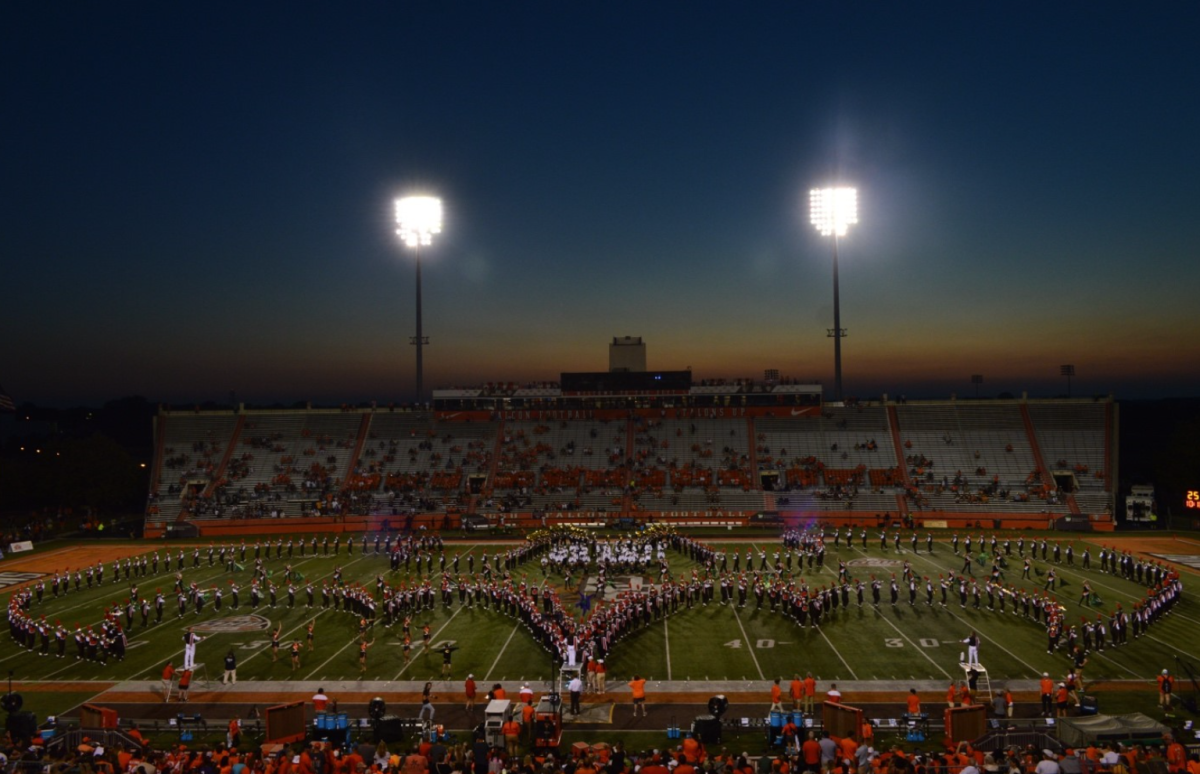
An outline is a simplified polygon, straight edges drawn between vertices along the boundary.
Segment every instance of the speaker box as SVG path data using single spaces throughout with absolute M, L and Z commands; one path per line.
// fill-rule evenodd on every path
M 390 743 L 404 741 L 406 728 L 402 718 L 394 715 L 387 715 L 374 722 L 374 741 L 377 743 L 381 741 Z
M 721 726 L 719 720 L 711 715 L 701 715 L 696 718 L 692 725 L 692 733 L 702 744 L 716 744 L 721 742 Z
M 36 715 L 28 711 L 9 713 L 6 723 L 6 728 L 14 740 L 22 740 L 27 742 L 38 733 Z

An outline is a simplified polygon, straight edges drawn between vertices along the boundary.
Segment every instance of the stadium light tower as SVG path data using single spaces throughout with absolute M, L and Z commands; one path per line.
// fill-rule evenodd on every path
M 834 338 L 835 376 L 835 399 L 840 402 L 843 398 L 841 356 L 841 340 L 847 333 L 840 325 L 840 310 L 838 268 L 838 238 L 847 235 L 849 226 L 858 223 L 857 192 L 855 188 L 845 187 L 811 189 L 810 194 L 810 209 L 811 223 L 822 236 L 833 236 L 833 277 L 834 327 L 828 330 L 828 336 Z
M 1071 398 L 1071 380 L 1076 374 L 1074 364 L 1065 364 L 1060 366 L 1060 375 L 1061 375 L 1067 378 L 1068 392 L 1068 398 Z
M 432 237 L 442 231 L 442 203 L 439 198 L 427 196 L 411 196 L 398 199 L 394 203 L 397 234 L 405 246 L 414 249 L 416 268 L 416 335 L 410 339 L 410 343 L 416 346 L 416 386 L 417 404 L 423 400 L 423 346 L 428 343 L 428 338 L 423 335 L 422 320 L 421 266 L 420 259 L 421 246 L 432 246 Z

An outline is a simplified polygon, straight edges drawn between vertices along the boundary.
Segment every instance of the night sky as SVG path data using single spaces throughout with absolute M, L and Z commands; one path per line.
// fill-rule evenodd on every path
M 836 182 L 859 187 L 861 222 L 839 243 L 845 391 L 849 395 L 973 396 L 970 374 L 983 374 L 982 395 L 1066 393 L 1059 365 L 1075 364 L 1074 393 L 1136 398 L 1200 394 L 1200 56 L 1200 3 L 583 2 L 114 3 L 20 2 L 0 6 L 3 285 L 0 383 L 18 401 L 67 404 L 138 394 L 160 401 L 312 401 L 409 400 L 414 390 L 414 263 L 392 232 L 391 199 L 410 192 L 439 195 L 447 213 L 444 233 L 422 252 L 426 387 L 555 378 L 564 370 L 605 370 L 612 336 L 643 336 L 651 369 L 693 369 L 697 377 L 761 376 L 765 368 L 832 386 L 832 245 L 808 224 L 808 189 Z

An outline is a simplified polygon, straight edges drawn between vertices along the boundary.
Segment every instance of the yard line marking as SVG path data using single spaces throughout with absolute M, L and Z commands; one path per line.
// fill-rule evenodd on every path
M 489 681 L 492 673 L 498 664 L 509 643 L 521 625 L 519 621 L 513 628 L 498 654 L 497 654 L 496 658 L 483 679 L 485 683 Z
M 853 669 L 849 665 L 840 652 L 833 644 L 821 628 L 818 625 L 816 628 L 818 632 L 827 643 L 850 673 L 852 678 L 856 680 L 858 679 Z
M 965 626 L 970 630 L 975 631 L 981 638 L 991 642 L 1015 660 L 1027 667 L 1035 676 L 1041 673 L 1041 671 L 1033 667 L 1022 659 L 1021 659 L 1002 645 L 1000 645 L 997 641 L 973 628 L 970 624 L 947 609 L 946 613 Z M 920 555 L 918 553 L 917 557 L 937 568 L 943 567 L 926 556 Z M 932 659 L 923 650 L 919 649 L 925 657 L 932 662 Z M 949 677 L 951 676 L 943 670 L 941 671 Z M 906 641 L 908 639 L 906 635 L 905 637 Z M 887 621 L 890 625 L 891 622 Z M 897 631 L 901 631 L 898 628 Z M 884 618 L 885 621 L 888 619 Z M 912 644 L 910 639 L 909 642 Z
M 1190 657 L 1194 657 L 1194 653 L 1192 652 L 1182 650 L 1162 640 L 1147 634 L 1145 637 L 1168 647 L 1178 652 Z
M 342 653 L 347 648 L 351 646 L 355 643 L 355 638 L 350 638 L 346 644 L 339 649 L 324 662 L 319 666 L 307 675 L 306 680 L 311 679 L 317 672 L 325 667 L 331 661 Z M 375 641 L 372 638 L 372 643 Z
M 667 679 L 672 680 L 672 675 L 669 640 L 669 630 L 668 623 L 670 616 L 665 616 L 663 620 L 664 624 L 664 634 L 666 661 L 667 673 Z
M 304 616 L 299 625 L 289 630 L 286 635 L 281 635 L 281 640 L 305 627 L 311 618 Z M 255 657 L 269 650 L 270 646 L 268 645 L 253 653 L 241 662 L 243 665 Z M 132 679 L 136 679 L 142 675 L 152 674 L 158 669 L 157 664 L 144 671 L 135 675 Z M 314 582 L 333 576 L 333 571 L 314 579 Z M 347 568 L 359 562 L 364 557 L 360 557 L 349 562 L 345 566 Z M 314 618 L 321 615 L 330 608 L 323 608 L 312 617 Z M 274 623 L 274 620 L 265 616 Z M 182 650 L 176 653 L 182 654 Z M 176 656 L 172 656 L 172 661 L 175 657 Z
M 890 626 L 906 640 L 910 645 L 948 678 L 953 679 L 953 677 L 926 653 L 924 649 L 917 646 L 905 633 L 889 620 L 884 613 L 880 612 L 878 617 Z
M 754 653 L 753 643 L 749 638 L 746 632 L 735 607 L 733 610 L 736 619 L 745 641 L 747 645 L 747 649 L 756 667 L 760 679 L 765 679 L 765 676 Z
M 464 608 L 460 606 L 455 611 L 439 629 L 431 636 L 431 641 L 436 641 L 438 637 L 441 633 Z M 409 663 L 404 665 L 400 671 L 393 680 L 399 680 L 399 679 L 412 663 L 412 660 Z
M 1023 664 L 1032 671 L 1034 675 L 1039 674 L 1039 671 L 1024 661 L 1018 658 L 1010 651 L 991 638 L 980 633 L 979 636 L 992 642 L 998 647 L 1006 653 Z M 1110 589 L 1130 599 L 1140 599 L 1137 595 L 1122 590 L 1102 583 L 1097 582 L 1095 585 Z M 1082 575 L 1075 571 L 1065 570 L 1059 565 L 1055 565 L 1056 572 L 1073 576 L 1079 579 L 1088 579 L 1087 576 Z M 1168 647 L 1180 653 L 1187 655 L 1192 655 L 1174 646 L 1169 643 L 1147 634 L 1146 637 Z M 943 566 L 924 556 L 918 557 L 937 568 Z M 951 616 L 965 625 L 968 623 L 951 612 L 947 611 Z M 1185 620 L 1193 620 L 1180 615 L 1179 617 Z
M 1137 678 L 1142 679 L 1153 679 L 1151 678 L 1140 675 L 1114 659 L 1111 658 L 1102 653 L 1098 652 L 1094 654 L 1122 669 Z

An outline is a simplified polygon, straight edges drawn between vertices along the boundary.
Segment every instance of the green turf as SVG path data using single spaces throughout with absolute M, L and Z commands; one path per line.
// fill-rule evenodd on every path
M 756 609 L 752 594 L 743 610 L 717 604 L 682 612 L 628 636 L 615 646 L 608 662 L 613 681 L 622 682 L 635 672 L 656 680 L 725 679 L 755 681 L 810 671 L 820 679 L 960 679 L 961 640 L 974 628 L 983 639 L 981 656 L 993 680 L 1036 677 L 1044 670 L 1058 676 L 1067 669 L 1065 655 L 1047 655 L 1043 628 L 1011 614 L 960 609 L 953 595 L 949 609 L 925 607 L 923 593 L 917 607 L 887 605 L 886 589 L 884 606 L 840 609 L 819 630 L 800 628 L 783 616 Z M 305 623 L 316 618 L 316 649 L 304 652 L 301 669 L 293 671 L 284 655 L 272 663 L 268 647 L 269 631 L 213 634 L 200 645 L 199 660 L 208 664 L 208 677 L 219 679 L 222 656 L 231 647 L 239 658 L 239 680 L 352 679 L 359 676 L 356 641 L 357 621 L 351 614 L 328 610 L 306 610 L 301 587 L 296 608 L 288 608 L 282 593 L 279 606 L 251 611 L 248 605 L 249 570 L 233 573 L 243 590 L 241 610 L 231 611 L 228 597 L 220 615 L 208 604 L 203 615 L 175 618 L 174 594 L 170 594 L 163 624 L 143 629 L 136 615 L 127 660 L 102 666 L 74 660 L 73 642 L 64 661 L 19 651 L 11 642 L 0 650 L 0 666 L 11 668 L 22 680 L 155 679 L 166 659 L 180 659 L 183 626 L 252 611 L 267 620 L 271 631 L 282 621 L 284 638 L 302 637 Z M 441 657 L 420 655 L 419 626 L 429 623 L 437 641 L 457 642 L 452 676 L 459 680 L 469 672 L 484 680 L 548 679 L 551 672 L 549 657 L 516 621 L 490 609 L 460 609 L 456 597 L 454 606 L 414 617 L 413 633 L 418 645 L 409 666 L 402 660 L 398 629 L 376 628 L 366 678 L 424 680 L 440 676 Z M 1087 668 L 1088 679 L 1151 679 L 1163 667 L 1174 668 L 1176 655 L 1190 656 L 1200 628 L 1200 604 L 1186 596 L 1174 613 L 1156 625 L 1145 639 L 1092 656 Z M 796 571 L 814 587 L 833 581 L 838 559 L 910 560 L 919 576 L 957 571 L 961 565 L 943 542 L 932 557 L 924 553 L 881 554 L 875 539 L 868 549 L 829 549 L 825 568 Z M 103 587 L 73 592 L 56 601 L 48 595 L 32 612 L 68 624 L 96 624 L 105 605 L 124 601 L 129 584 L 108 582 Z M 340 564 L 347 579 L 373 587 L 378 574 L 393 582 L 414 580 L 416 573 L 391 574 L 383 556 L 346 554 L 336 557 L 293 557 L 292 564 L 318 585 Z M 1141 587 L 1110 575 L 1059 568 L 1066 585 L 1059 593 L 1073 623 L 1086 611 L 1075 603 L 1085 576 L 1109 604 L 1120 601 L 1127 609 L 1145 592 Z M 190 553 L 184 582 L 226 586 L 230 575 L 221 566 L 190 568 Z M 725 552 L 754 550 L 756 568 L 758 550 L 779 551 L 778 539 L 754 535 L 747 542 L 720 545 Z M 143 595 L 153 596 L 156 587 L 171 592 L 172 576 L 163 572 L 137 581 Z M 674 576 L 689 575 L 697 565 L 679 554 L 669 554 Z M 495 553 L 493 546 L 451 546 L 447 565 L 456 553 Z M 530 561 L 515 573 L 540 582 L 541 567 Z M 898 566 L 854 569 L 858 575 L 899 573 Z M 563 591 L 563 602 L 575 613 L 573 593 Z M 287 560 L 271 558 L 268 567 L 279 572 Z

